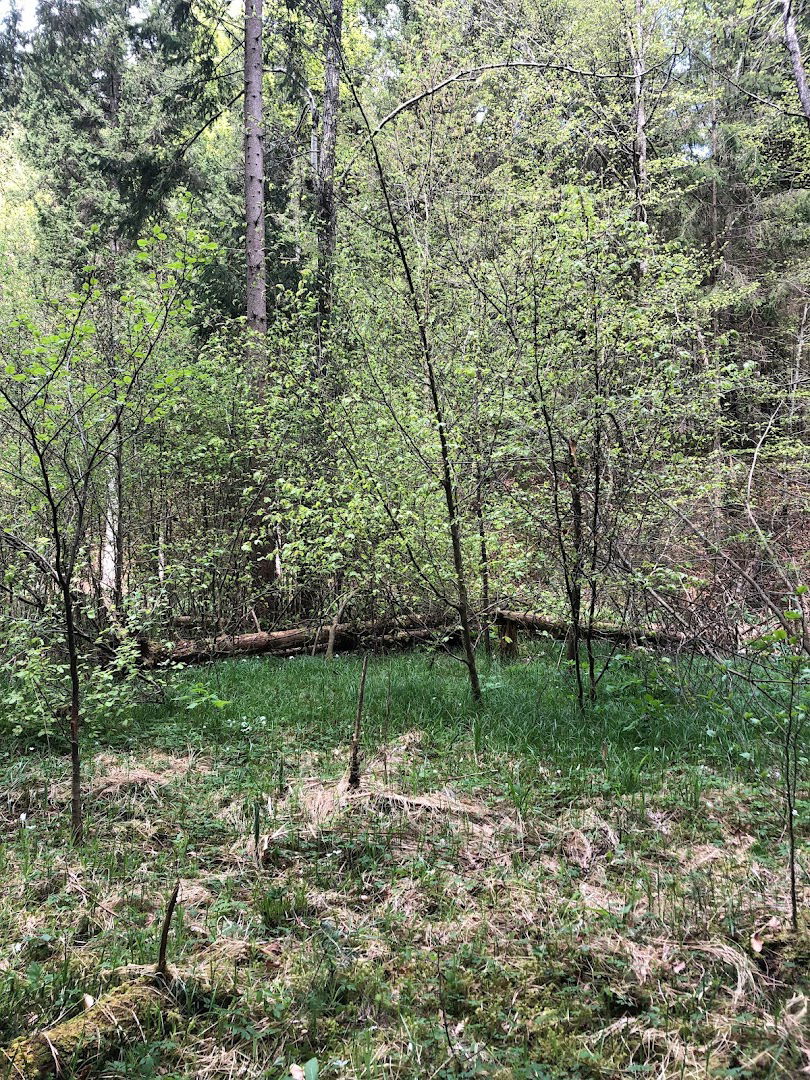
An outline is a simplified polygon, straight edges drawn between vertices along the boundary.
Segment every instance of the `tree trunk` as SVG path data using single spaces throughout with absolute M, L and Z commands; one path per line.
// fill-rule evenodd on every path
M 461 526 L 455 486 L 453 466 L 447 435 L 447 426 L 438 386 L 432 346 L 408 257 L 395 213 L 385 172 L 371 125 L 352 86 L 355 103 L 361 111 L 370 140 L 371 148 L 396 250 L 405 276 L 409 298 L 417 327 L 434 421 L 440 448 L 441 485 L 445 500 L 458 600 L 457 604 L 461 636 L 469 679 L 472 699 L 477 705 L 481 700 L 481 689 L 471 628 L 470 606 L 461 535 Z
M 320 146 L 318 157 L 317 192 L 317 233 L 318 255 L 317 309 L 319 364 L 322 373 L 326 368 L 326 345 L 324 340 L 327 335 L 332 303 L 333 261 L 336 247 L 337 209 L 335 201 L 334 180 L 336 160 L 337 130 L 340 99 L 340 71 L 342 39 L 343 0 L 331 0 L 327 18 L 325 49 L 325 78 Z
M 424 336 L 423 343 L 428 382 L 440 447 L 442 484 L 445 499 L 458 598 L 458 609 L 462 640 L 473 702 L 478 703 L 481 699 L 481 691 L 471 627 L 470 608 L 458 510 L 445 418 L 440 398 L 431 351 Z
M 259 655 L 291 656 L 329 649 L 329 638 L 334 637 L 334 646 L 349 649 L 368 647 L 383 648 L 411 647 L 444 639 L 449 625 L 444 619 L 424 620 L 414 616 L 403 616 L 385 621 L 371 621 L 222 636 L 212 639 L 180 640 L 167 649 L 155 644 L 145 644 L 143 652 L 144 662 L 149 665 L 165 662 L 195 664 L 228 657 Z M 569 620 L 552 619 L 532 612 L 498 610 L 494 617 L 501 639 L 501 656 L 506 659 L 516 658 L 518 630 L 545 634 L 558 640 L 567 640 L 572 632 Z M 693 642 L 687 633 L 666 631 L 656 627 L 622 626 L 593 623 L 580 628 L 579 639 L 604 639 L 630 645 L 639 644 L 678 648 L 689 647 Z
M 329 632 L 325 658 L 328 661 L 333 659 L 335 647 L 337 632 L 339 626 L 345 610 L 353 594 L 352 593 L 341 598 L 332 623 Z
M 797 34 L 796 21 L 792 0 L 783 0 L 783 18 L 785 42 L 790 58 L 794 77 L 803 113 L 810 128 L 810 87 L 805 70 Z
M 500 659 L 505 662 L 512 662 L 518 658 L 518 640 L 519 624 L 511 621 L 508 617 L 508 613 L 499 612 L 497 617 L 500 651 Z
M 267 321 L 264 207 L 263 93 L 262 0 L 246 0 L 245 18 L 244 95 L 244 166 L 246 253 L 246 299 L 247 327 L 251 340 L 248 347 L 248 355 L 263 356 Z
M 119 612 L 123 598 L 123 531 L 121 526 L 123 486 L 123 456 L 122 435 L 119 427 L 116 439 L 116 446 L 107 485 L 107 503 L 104 518 L 104 538 L 102 544 L 100 564 L 100 580 L 102 599 L 105 606 Z

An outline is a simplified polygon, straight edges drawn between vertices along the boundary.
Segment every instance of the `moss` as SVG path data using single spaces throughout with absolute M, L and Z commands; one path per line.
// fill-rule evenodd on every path
M 768 975 L 787 983 L 800 983 L 806 986 L 810 979 L 810 922 L 806 919 L 802 919 L 797 931 L 787 928 L 771 937 L 766 938 L 762 951 L 757 958 Z

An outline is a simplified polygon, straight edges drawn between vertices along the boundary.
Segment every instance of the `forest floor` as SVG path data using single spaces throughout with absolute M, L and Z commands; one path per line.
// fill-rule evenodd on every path
M 372 661 L 366 698 L 361 788 L 349 792 L 345 780 L 359 673 L 358 659 L 228 662 L 182 675 L 169 705 L 144 707 L 110 730 L 89 733 L 85 783 L 88 842 L 79 851 L 69 847 L 66 808 L 69 792 L 66 758 L 37 744 L 0 754 L 0 1045 L 82 1011 L 83 994 L 96 998 L 139 965 L 154 964 L 168 895 L 179 878 L 180 898 L 169 941 L 177 1006 L 144 1026 L 137 1041 L 86 1069 L 63 1062 L 64 1075 L 109 1077 L 540 1078 L 799 1076 L 809 1064 L 810 935 L 789 933 L 789 894 L 777 751 L 746 704 L 696 674 L 687 692 L 662 664 L 619 661 L 593 714 L 581 718 L 571 704 L 569 678 L 552 657 L 485 671 L 485 706 L 472 710 L 459 663 L 414 654 Z M 806 905 L 807 802 L 799 803 L 801 904 Z

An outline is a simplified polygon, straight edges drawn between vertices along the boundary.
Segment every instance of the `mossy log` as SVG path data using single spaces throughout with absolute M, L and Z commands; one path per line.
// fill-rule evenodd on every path
M 52 1075 L 76 1075 L 76 1069 L 93 1061 L 109 1057 L 127 1043 L 144 1037 L 145 1032 L 156 1025 L 164 1014 L 174 1003 L 167 981 L 155 974 L 118 987 L 103 995 L 83 1013 L 55 1026 L 18 1039 L 0 1051 L 0 1077 L 4 1080 L 25 1080 Z

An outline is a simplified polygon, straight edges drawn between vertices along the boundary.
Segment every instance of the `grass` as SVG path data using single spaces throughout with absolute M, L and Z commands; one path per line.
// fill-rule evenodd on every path
M 169 954 L 190 985 L 205 971 L 207 997 L 82 1076 L 289 1077 L 291 1067 L 317 1061 L 319 1077 L 707 1077 L 796 1076 L 810 1061 L 805 1019 L 810 938 L 787 933 L 787 876 L 775 747 L 751 693 L 702 665 L 685 672 L 638 654 L 613 665 L 594 710 L 581 717 L 572 703 L 570 676 L 549 653 L 528 663 L 484 668 L 485 705 L 472 708 L 462 666 L 453 658 L 414 653 L 371 662 L 363 727 L 364 777 L 357 796 L 344 788 L 360 665 L 357 658 L 238 661 L 179 675 L 165 705 L 141 706 L 127 721 L 86 732 L 87 845 L 78 852 L 68 846 L 67 761 L 60 747 L 21 742 L 0 754 L 0 891 L 0 1044 L 80 1011 L 84 994 L 99 996 L 125 965 L 155 963 L 163 907 L 176 879 L 183 883 Z M 800 803 L 800 859 L 807 852 L 806 802 Z

